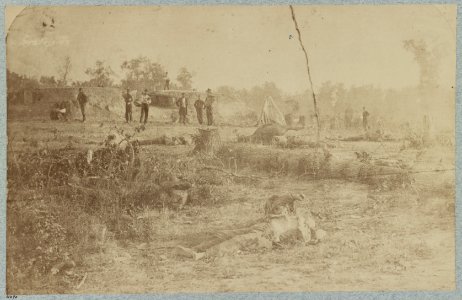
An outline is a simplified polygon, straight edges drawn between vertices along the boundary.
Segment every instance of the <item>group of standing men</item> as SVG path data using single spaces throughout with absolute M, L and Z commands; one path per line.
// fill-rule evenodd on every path
M 199 95 L 197 100 L 195 101 L 194 105 L 196 112 L 198 123 L 202 125 L 204 122 L 203 114 L 204 108 L 206 112 L 207 124 L 210 126 L 214 124 L 213 115 L 213 103 L 215 102 L 215 98 L 212 94 L 210 89 L 207 89 L 207 95 L 205 101 L 202 100 Z M 188 99 L 183 92 L 181 96 L 176 102 L 177 107 L 178 105 L 179 111 L 179 123 L 186 124 L 189 103 Z
M 151 103 L 151 99 L 147 92 L 148 92 L 146 88 L 142 93 L 140 99 L 141 112 L 140 119 L 140 123 L 142 123 L 146 124 L 148 119 L 149 111 L 149 106 Z M 125 103 L 125 118 L 127 123 L 133 121 L 133 115 L 132 117 L 133 107 L 133 103 L 134 101 L 129 89 L 125 91 L 127 92 L 122 95 L 124 99 Z
M 207 125 L 213 125 L 214 122 L 213 117 L 213 104 L 215 100 L 214 96 L 212 94 L 210 89 L 207 89 L 207 94 L 205 102 L 202 99 L 201 101 L 200 94 L 194 104 L 196 111 L 199 124 L 203 124 L 203 111 L 205 108 L 207 120 Z M 148 119 L 149 110 L 149 106 L 151 103 L 151 99 L 146 88 L 142 93 L 140 99 L 141 110 L 140 123 L 146 124 Z M 187 119 L 188 109 L 189 103 L 188 99 L 184 93 L 182 93 L 180 98 L 177 99 L 176 104 L 179 109 L 179 122 L 186 125 Z M 133 103 L 134 101 L 129 89 L 122 95 L 125 102 L 125 118 L 127 123 L 133 121 L 132 113 L 133 109 Z
M 202 125 L 204 122 L 203 114 L 204 108 L 206 112 L 207 124 L 208 125 L 210 126 L 214 124 L 213 113 L 213 103 L 215 102 L 215 98 L 212 94 L 210 89 L 207 89 L 207 95 L 205 101 L 202 100 L 199 95 L 197 100 L 195 101 L 194 106 L 196 110 L 196 112 L 198 123 Z
M 213 125 L 214 122 L 213 117 L 213 104 L 215 100 L 214 96 L 212 94 L 210 89 L 207 89 L 207 94 L 205 102 L 200 99 L 200 94 L 194 104 L 196 111 L 199 124 L 203 124 L 203 111 L 205 108 L 207 120 L 207 125 Z M 63 103 L 55 105 L 51 112 L 51 119 L 60 119 L 62 114 L 65 120 L 69 120 L 71 113 L 71 107 L 70 103 Z M 149 107 L 151 103 L 151 99 L 146 88 L 142 93 L 140 99 L 141 112 L 140 119 L 140 123 L 147 123 L 149 112 Z M 133 121 L 133 106 L 134 100 L 128 88 L 122 96 L 125 102 L 125 118 L 127 123 Z M 180 123 L 186 124 L 189 101 L 183 92 L 181 96 L 176 102 L 176 104 L 179 108 Z M 86 105 L 88 101 L 88 96 L 83 92 L 82 88 L 79 88 L 77 99 L 82 115 L 82 122 L 86 122 Z

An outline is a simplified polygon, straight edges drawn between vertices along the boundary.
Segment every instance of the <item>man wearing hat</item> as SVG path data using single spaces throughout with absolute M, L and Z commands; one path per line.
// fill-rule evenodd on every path
M 166 72 L 165 75 L 166 79 L 165 81 L 164 90 L 169 90 L 170 79 L 168 77 L 168 72 Z
M 187 112 L 188 102 L 187 98 L 186 98 L 184 93 L 182 93 L 180 98 L 178 99 L 176 103 L 179 108 L 179 122 L 185 125 L 186 123 Z
M 142 123 L 143 122 L 143 118 L 144 116 L 144 124 L 148 123 L 147 122 L 149 110 L 149 106 L 151 102 L 151 100 L 147 92 L 149 91 L 146 89 L 142 92 L 141 99 L 141 110 L 140 123 Z
M 82 118 L 82 122 L 84 122 L 86 121 L 85 108 L 87 101 L 88 101 L 87 96 L 83 91 L 82 88 L 79 88 L 78 97 L 77 95 L 77 100 L 79 104 L 83 119 Z
M 362 118 L 364 131 L 366 131 L 367 132 L 369 128 L 368 123 L 369 112 L 367 111 L 365 107 L 363 107 L 363 109 Z
M 212 125 L 213 125 L 213 103 L 215 100 L 214 95 L 213 97 L 211 89 L 207 89 L 207 95 L 205 101 L 205 105 L 207 121 L 207 125 L 211 126 Z
M 199 95 L 197 100 L 195 101 L 194 106 L 196 110 L 198 122 L 201 126 L 203 123 L 203 109 L 205 104 L 203 100 L 201 100 L 200 95 Z
M 133 98 L 130 93 L 130 90 L 127 88 L 126 92 L 123 96 L 126 106 L 125 107 L 125 115 L 126 121 L 127 123 L 132 121 L 132 110 Z

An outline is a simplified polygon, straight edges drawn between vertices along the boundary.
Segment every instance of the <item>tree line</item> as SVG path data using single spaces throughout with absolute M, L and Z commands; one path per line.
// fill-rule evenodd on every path
M 348 109 L 352 112 L 355 119 L 361 119 L 363 106 L 370 112 L 372 122 L 380 119 L 385 124 L 391 124 L 398 125 L 408 122 L 417 124 L 421 122 L 424 114 L 430 114 L 444 123 L 452 122 L 450 118 L 454 111 L 454 89 L 442 87 L 423 92 L 420 85 L 400 88 L 382 88 L 370 84 L 346 86 L 342 83 L 336 83 L 328 81 L 315 90 L 320 118 L 326 123 L 333 118 L 344 119 Z M 283 113 L 298 116 L 303 115 L 310 120 L 314 113 L 311 90 L 307 90 L 303 93 L 291 94 L 286 94 L 273 82 L 266 83 L 247 89 L 238 89 L 228 86 L 222 86 L 217 89 L 221 102 L 239 101 L 256 112 L 260 112 L 266 97 L 271 96 Z M 432 95 L 430 104 L 426 101 L 427 95 Z
M 49 76 L 43 75 L 38 78 L 25 75 L 18 74 L 7 69 L 7 87 L 9 92 L 19 91 L 25 89 L 44 88 L 67 87 L 115 87 L 135 89 L 142 89 L 146 88 L 153 89 L 163 89 L 167 80 L 170 80 L 168 73 L 162 65 L 156 62 L 152 62 L 149 58 L 140 55 L 139 57 L 129 60 L 123 62 L 120 67 L 124 77 L 117 85 L 114 81 L 116 74 L 111 67 L 101 60 L 97 60 L 93 66 L 86 69 L 85 73 L 89 78 L 84 81 L 73 81 L 69 80 L 69 75 L 72 68 L 72 63 L 70 57 L 65 57 L 63 61 L 57 69 L 56 76 Z M 178 71 L 175 82 L 170 81 L 169 89 L 191 89 L 192 87 L 194 73 L 190 72 L 187 68 L 183 67 Z

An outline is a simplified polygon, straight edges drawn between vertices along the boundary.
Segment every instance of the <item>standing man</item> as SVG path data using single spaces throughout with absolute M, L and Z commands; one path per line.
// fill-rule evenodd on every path
M 147 89 L 146 89 L 142 92 L 141 99 L 141 110 L 140 123 L 142 123 L 143 121 L 143 117 L 144 115 L 144 124 L 146 124 L 148 119 L 149 107 L 151 100 L 147 92 Z
M 207 125 L 211 126 L 212 124 L 213 126 L 213 106 L 212 106 L 215 99 L 211 92 L 211 89 L 207 89 L 207 95 L 205 100 L 205 104 L 207 120 Z
M 364 106 L 363 108 L 362 118 L 363 123 L 363 127 L 365 131 L 368 131 L 369 126 L 368 125 L 368 121 L 369 113 L 365 108 Z
M 165 83 L 164 90 L 169 90 L 169 86 L 170 80 L 168 77 L 168 72 L 165 73 L 166 78 Z
M 177 101 L 177 103 L 176 103 L 179 108 L 179 122 L 184 124 L 185 126 L 186 122 L 187 110 L 188 105 L 188 101 L 183 92 L 181 96 Z
M 125 115 L 126 121 L 127 123 L 132 121 L 132 110 L 133 98 L 129 92 L 129 91 L 128 87 L 125 94 L 123 94 L 123 97 L 126 105 L 125 106 Z
M 83 119 L 82 118 L 82 122 L 84 122 L 86 121 L 85 108 L 86 104 L 88 101 L 87 95 L 83 92 L 82 88 L 79 88 L 79 92 L 77 98 L 77 100 L 79 104 Z
M 200 95 L 199 95 L 197 100 L 195 101 L 194 106 L 196 110 L 197 116 L 198 121 L 201 126 L 203 123 L 203 111 L 205 104 L 203 100 L 201 100 Z
M 352 109 L 349 105 L 345 111 L 345 128 L 347 128 L 348 129 L 352 127 L 353 114 L 353 110 Z

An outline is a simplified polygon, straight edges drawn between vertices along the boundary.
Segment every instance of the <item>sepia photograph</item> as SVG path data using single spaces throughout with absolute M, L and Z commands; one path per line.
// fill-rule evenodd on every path
M 7 132 L 6 291 L 8 295 L 84 294 L 88 295 L 244 292 L 447 291 L 456 290 L 455 161 L 456 40 L 457 4 L 327 5 L 192 5 L 168 6 L 5 6 Z

